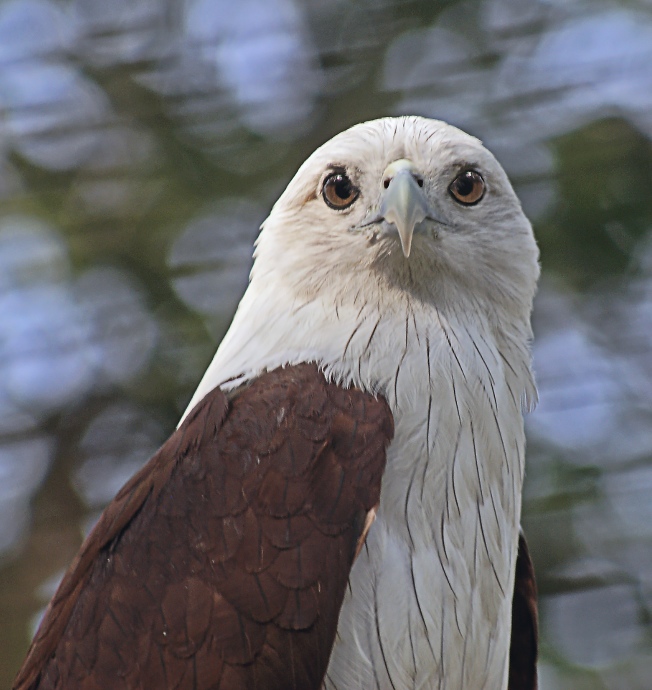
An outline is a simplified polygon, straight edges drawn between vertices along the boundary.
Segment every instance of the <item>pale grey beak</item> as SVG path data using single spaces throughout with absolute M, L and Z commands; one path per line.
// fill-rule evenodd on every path
M 383 176 L 383 182 L 387 186 L 382 198 L 378 212 L 367 218 L 359 227 L 363 227 L 383 221 L 394 226 L 398 234 L 404 256 L 408 258 L 410 254 L 414 232 L 417 225 L 427 219 L 435 220 L 439 223 L 444 224 L 435 214 L 419 184 L 416 169 L 413 163 L 406 159 L 400 159 L 390 164 L 385 170 Z
M 386 221 L 396 226 L 404 255 L 407 259 L 410 254 L 415 226 L 427 217 L 429 208 L 427 201 L 412 172 L 409 168 L 405 167 L 397 171 L 390 180 L 389 185 L 383 197 L 379 211 Z

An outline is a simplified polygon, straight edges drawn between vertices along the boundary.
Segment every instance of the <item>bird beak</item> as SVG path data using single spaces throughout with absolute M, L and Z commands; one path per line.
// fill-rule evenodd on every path
M 383 174 L 383 185 L 385 189 L 378 210 L 369 214 L 361 224 L 351 228 L 351 230 L 358 230 L 384 221 L 388 226 L 394 226 L 399 238 L 404 256 L 409 259 L 415 229 L 423 220 L 430 219 L 441 225 L 447 225 L 432 208 L 420 184 L 416 166 L 408 159 L 399 159 L 388 165 Z
M 430 216 L 428 202 L 415 176 L 415 168 L 411 161 L 402 159 L 394 162 L 387 167 L 383 176 L 383 181 L 388 185 L 380 206 L 379 213 L 385 221 L 394 225 L 397 229 L 404 256 L 409 258 L 415 226 Z

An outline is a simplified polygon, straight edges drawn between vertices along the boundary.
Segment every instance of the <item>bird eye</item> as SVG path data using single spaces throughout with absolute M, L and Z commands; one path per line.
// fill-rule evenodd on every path
M 476 204 L 483 198 L 485 190 L 485 184 L 481 175 L 477 171 L 469 170 L 458 175 L 449 186 L 449 191 L 455 200 L 464 205 L 470 206 Z
M 359 196 L 359 189 L 354 186 L 348 176 L 343 172 L 335 172 L 328 175 L 323 184 L 322 193 L 325 203 L 330 207 L 337 210 L 345 209 L 352 205 Z

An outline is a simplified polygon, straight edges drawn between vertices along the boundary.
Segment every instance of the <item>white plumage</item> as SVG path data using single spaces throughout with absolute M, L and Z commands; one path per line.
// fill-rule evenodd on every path
M 385 396 L 394 414 L 395 436 L 390 446 L 378 515 L 352 573 L 324 686 L 330 690 L 444 688 L 471 690 L 506 688 L 511 602 L 521 505 L 524 458 L 523 410 L 535 404 L 536 392 L 530 367 L 530 312 L 539 271 L 537 248 L 528 222 L 502 168 L 478 140 L 442 122 L 407 116 L 359 124 L 323 145 L 301 167 L 263 225 L 257 244 L 250 283 L 227 334 L 188 408 L 216 386 L 233 387 L 263 371 L 285 364 L 316 361 L 333 380 Z M 415 223 L 409 258 L 394 225 L 380 218 L 395 162 L 405 162 L 431 215 Z M 323 198 L 324 179 L 335 171 L 343 171 L 359 191 L 358 199 L 343 211 L 328 207 Z M 455 177 L 472 169 L 484 179 L 484 196 L 475 204 L 460 204 L 448 190 Z

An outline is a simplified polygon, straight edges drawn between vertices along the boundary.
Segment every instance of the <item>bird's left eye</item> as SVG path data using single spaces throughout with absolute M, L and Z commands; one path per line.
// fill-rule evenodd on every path
M 355 202 L 359 195 L 359 189 L 355 187 L 348 176 L 343 172 L 335 172 L 328 175 L 323 184 L 322 193 L 325 203 L 330 207 L 334 209 L 339 210 L 347 208 Z
M 468 206 L 476 204 L 483 198 L 485 190 L 485 183 L 481 175 L 477 172 L 473 170 L 467 170 L 456 177 L 449 187 L 449 192 L 457 202 Z

